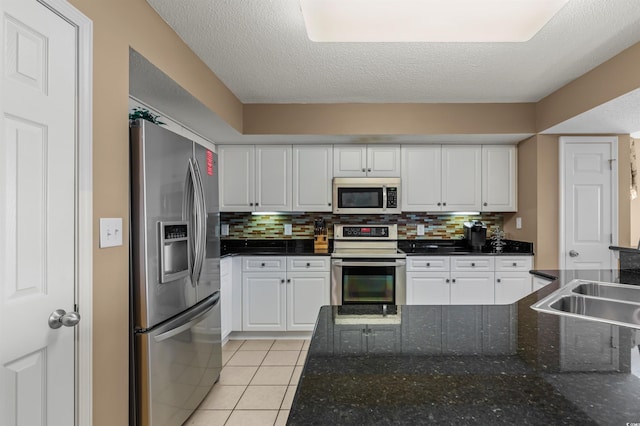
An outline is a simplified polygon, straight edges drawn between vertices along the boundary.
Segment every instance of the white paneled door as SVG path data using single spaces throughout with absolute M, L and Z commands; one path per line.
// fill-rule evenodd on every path
M 4 0 L 0 2 L 1 78 L 0 212 L 0 425 L 74 425 L 75 419 L 74 316 L 65 315 L 59 328 L 50 327 L 48 320 L 53 312 L 61 309 L 71 314 L 75 309 L 76 253 L 76 147 L 77 45 L 76 28 L 36 0 Z
M 609 246 L 617 241 L 616 235 L 617 201 L 616 193 L 617 171 L 616 159 L 617 155 L 617 137 L 562 137 L 561 141 L 561 181 L 562 201 L 560 222 L 562 235 L 560 259 L 561 267 L 568 269 L 611 269 L 613 264 Z

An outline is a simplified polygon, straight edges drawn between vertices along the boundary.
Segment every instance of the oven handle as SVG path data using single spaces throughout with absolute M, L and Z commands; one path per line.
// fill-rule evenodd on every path
M 334 260 L 332 265 L 339 266 L 393 266 L 393 267 L 406 265 L 406 260 L 397 260 L 393 262 L 380 262 L 376 261 L 368 262 L 347 262 L 340 260 Z

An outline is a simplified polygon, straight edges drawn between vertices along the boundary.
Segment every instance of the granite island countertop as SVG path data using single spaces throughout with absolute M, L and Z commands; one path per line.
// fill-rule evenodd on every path
M 550 315 L 532 310 L 530 306 L 577 276 L 585 279 L 602 280 L 614 271 L 580 271 L 580 273 L 559 273 L 551 284 L 511 305 L 425 306 L 402 306 L 386 315 L 394 321 L 373 323 L 366 318 L 358 324 L 358 317 L 372 314 L 333 306 L 321 307 L 307 358 L 288 419 L 289 425 L 362 424 L 474 424 L 580 424 L 623 425 L 640 421 L 640 379 L 631 373 L 632 342 L 632 329 Z

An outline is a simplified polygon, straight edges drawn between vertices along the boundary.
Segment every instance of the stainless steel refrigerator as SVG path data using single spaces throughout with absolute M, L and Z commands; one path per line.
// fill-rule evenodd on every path
M 218 200 L 217 158 L 214 152 L 153 123 L 140 119 L 132 122 L 130 131 L 131 153 L 131 346 L 131 418 L 133 424 L 160 426 L 181 425 L 201 402 L 219 377 L 222 363 L 221 358 L 219 207 Z

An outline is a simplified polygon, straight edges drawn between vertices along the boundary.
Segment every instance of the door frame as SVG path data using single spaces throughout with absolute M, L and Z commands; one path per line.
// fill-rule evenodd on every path
M 618 245 L 618 211 L 619 207 L 618 176 L 618 136 L 560 136 L 559 141 L 559 235 L 559 265 L 560 269 L 566 269 L 566 259 L 564 254 L 566 250 L 565 229 L 565 178 L 565 167 L 566 145 L 573 143 L 579 143 L 583 144 L 594 143 L 609 143 L 611 148 L 610 155 L 612 176 L 611 177 L 611 230 L 612 236 L 611 241 L 611 245 Z M 615 257 L 611 252 L 611 266 L 615 265 Z
M 77 37 L 77 99 L 76 112 L 77 116 L 76 133 L 76 179 L 75 198 L 76 221 L 75 238 L 76 244 L 75 265 L 75 300 L 82 318 L 75 330 L 75 425 L 87 425 L 93 423 L 92 343 L 93 339 L 93 178 L 92 158 L 93 132 L 92 120 L 93 114 L 93 22 L 66 0 L 36 0 L 76 28 Z

